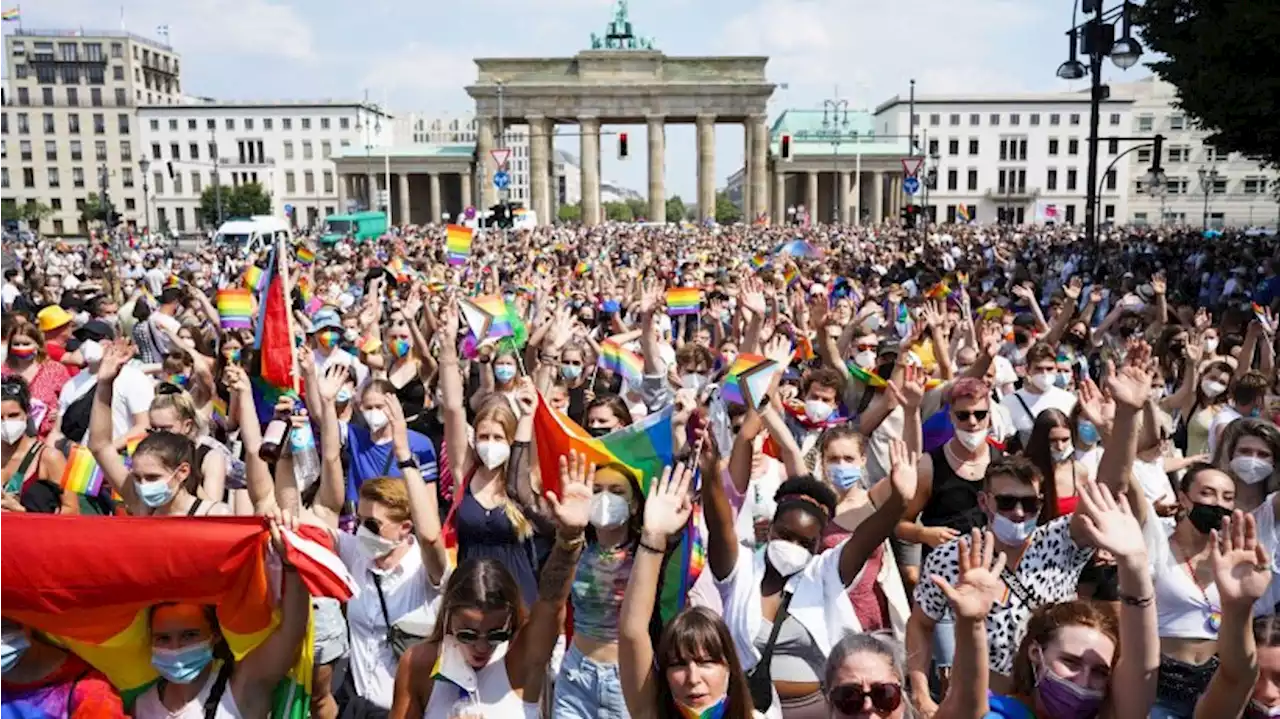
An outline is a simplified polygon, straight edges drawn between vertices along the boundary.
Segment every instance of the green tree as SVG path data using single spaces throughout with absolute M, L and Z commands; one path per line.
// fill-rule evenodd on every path
M 565 204 L 558 207 L 558 221 L 566 223 L 575 223 L 581 221 L 582 212 L 580 204 Z
M 685 217 L 688 211 L 682 199 L 677 195 L 670 198 L 666 201 L 666 220 L 669 222 L 677 222 Z
M 216 226 L 228 218 L 270 214 L 272 210 L 271 197 L 259 183 L 248 183 L 235 186 L 221 186 L 222 213 L 220 218 L 218 211 L 218 188 L 210 184 L 202 193 L 199 211 L 204 224 Z
M 630 211 L 631 219 L 645 218 L 647 220 L 651 220 L 654 218 L 649 218 L 649 209 L 647 200 L 638 198 L 630 198 L 626 200 L 626 204 Z
M 1256 157 L 1271 165 L 1280 164 L 1280 124 L 1262 119 L 1274 116 L 1275 108 L 1280 107 L 1280 41 L 1280 15 L 1274 0 L 1150 0 L 1134 7 L 1145 48 L 1162 56 L 1148 66 L 1178 90 L 1177 106 L 1212 136 L 1207 139 L 1216 147 Z
M 716 193 L 716 202 L 715 215 L 717 223 L 724 224 L 730 224 L 742 220 L 742 211 L 733 203 L 725 192 L 721 191 Z
M 22 208 L 22 216 L 32 228 L 38 227 L 41 222 L 53 215 L 53 211 L 51 207 L 33 200 L 29 200 Z
M 608 221 L 632 221 L 635 217 L 629 204 L 625 202 L 608 202 L 604 204 L 605 216 Z
M 87 225 L 96 222 L 100 222 L 104 220 L 105 205 L 101 201 L 99 194 L 90 192 L 87 196 L 83 206 L 80 210 L 81 219 L 83 223 Z

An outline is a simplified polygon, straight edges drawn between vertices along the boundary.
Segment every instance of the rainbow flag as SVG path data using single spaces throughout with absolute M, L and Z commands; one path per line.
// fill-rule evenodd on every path
M 883 388 L 887 386 L 887 381 L 874 372 L 862 368 L 850 360 L 846 362 L 846 368 L 852 377 L 872 388 Z
M 600 346 L 600 355 L 598 359 L 598 366 L 612 371 L 626 379 L 634 385 L 638 385 L 643 380 L 643 362 L 640 357 L 611 339 L 605 339 Z
M 725 401 L 758 409 L 768 399 L 768 392 L 777 374 L 782 371 L 782 367 L 775 362 L 759 355 L 744 353 L 738 355 L 731 366 L 722 384 L 722 395 Z
M 5 21 L 20 21 L 20 6 L 0 12 L 0 20 Z
M 669 315 L 681 315 L 698 314 L 701 302 L 701 290 L 697 288 L 686 287 L 668 289 L 666 293 L 666 304 Z
M 299 245 L 296 250 L 296 258 L 299 263 L 304 266 L 311 266 L 315 261 L 316 255 L 314 249 L 306 245 Z
M 931 299 L 944 299 L 950 296 L 952 292 L 947 283 L 944 281 L 936 284 L 926 291 L 925 297 Z
M 787 288 L 789 289 L 797 283 L 800 277 L 799 270 L 793 267 L 786 270 L 784 274 L 784 278 Z
M 591 271 L 591 266 L 588 262 L 584 261 L 580 261 L 575 268 L 575 274 L 579 276 L 584 275 Z
M 224 421 L 229 418 L 228 406 L 227 401 L 216 395 L 211 402 L 214 417 L 222 419 Z
M 971 219 L 971 218 L 967 205 L 958 205 L 956 209 L 956 217 L 962 222 L 968 223 Z
M 216 297 L 216 305 L 222 329 L 248 329 L 252 327 L 253 303 L 251 290 L 243 288 L 229 288 L 218 291 Z
M 446 252 L 448 265 L 460 265 L 465 264 L 471 252 L 474 233 L 472 229 L 462 226 L 450 224 L 447 228 L 446 241 Z
M 256 292 L 261 291 L 264 274 L 263 269 L 253 264 L 245 270 L 243 278 L 244 287 Z
M 751 257 L 750 262 L 753 269 L 758 270 L 765 268 L 768 264 L 768 259 L 764 254 L 756 253 Z
M 88 496 L 97 496 L 102 488 L 104 475 L 88 448 L 80 445 L 73 445 L 64 470 L 60 483 L 63 489 L 69 491 Z
M 1264 327 L 1269 333 L 1271 329 L 1267 317 L 1265 309 L 1258 303 L 1251 303 L 1251 309 L 1255 317 Z
M 976 313 L 980 319 L 987 320 L 998 320 L 1002 318 L 1004 314 L 1004 310 L 993 303 L 989 303 L 977 309 Z
M 282 620 L 273 598 L 273 573 L 268 571 L 269 535 L 261 517 L 175 518 L 115 518 L 107 522 L 98 517 L 34 514 L 6 517 L 0 532 L 5 550 L 0 560 L 0 588 L 4 596 L 3 616 L 47 634 L 106 675 L 128 704 L 155 681 L 158 675 L 150 662 L 149 608 L 163 601 L 215 606 L 222 634 L 235 657 L 240 660 L 270 637 Z M 297 534 L 285 532 L 287 556 L 310 595 L 348 600 L 354 591 L 354 581 L 334 552 L 328 532 L 316 527 L 302 526 Z M 272 717 L 305 717 L 310 700 L 313 653 L 313 621 L 309 616 L 307 636 L 302 640 L 298 658 L 285 680 L 276 688 Z M 110 548 L 110 561 L 103 561 L 105 548 Z
M 461 299 L 459 306 L 463 318 L 479 342 L 490 337 L 506 337 L 514 334 L 511 312 L 500 295 L 491 295 Z

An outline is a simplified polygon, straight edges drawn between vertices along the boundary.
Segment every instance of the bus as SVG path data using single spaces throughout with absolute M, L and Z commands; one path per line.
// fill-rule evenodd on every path
M 352 236 L 359 243 L 377 239 L 387 232 L 388 226 L 386 213 L 379 211 L 366 211 L 347 214 L 330 215 L 326 218 L 324 232 L 321 237 L 321 242 L 328 245 L 334 244 L 348 236 Z

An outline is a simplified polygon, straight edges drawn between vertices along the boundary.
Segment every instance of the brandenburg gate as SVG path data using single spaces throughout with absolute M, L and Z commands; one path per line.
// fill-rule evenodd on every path
M 715 219 L 715 132 L 717 124 L 740 123 L 745 131 L 746 178 L 745 217 L 752 218 L 769 214 L 767 104 L 775 88 L 764 76 L 768 57 L 670 57 L 652 48 L 652 43 L 633 36 L 624 0 L 619 1 L 615 16 L 603 38 L 593 36 L 592 48 L 569 58 L 477 58 L 478 78 L 465 89 L 476 103 L 477 131 L 476 159 L 481 169 L 481 206 L 488 207 L 498 202 L 492 179 L 497 168 L 491 154 L 501 126 L 526 123 L 529 127 L 531 204 L 540 224 L 552 222 L 552 141 L 557 125 L 576 125 L 580 144 L 582 221 L 591 226 L 604 220 L 600 197 L 600 138 L 602 124 L 647 125 L 647 150 L 649 221 L 665 222 L 665 126 L 672 123 L 696 124 L 697 164 L 697 202 L 700 220 Z

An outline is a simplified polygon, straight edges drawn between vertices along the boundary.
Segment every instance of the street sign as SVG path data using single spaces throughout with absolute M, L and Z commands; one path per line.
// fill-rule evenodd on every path
M 495 163 L 496 167 L 501 171 L 505 167 L 511 154 L 511 150 L 508 148 L 501 148 L 497 149 L 492 149 L 490 154 Z
M 295 207 L 291 204 L 285 204 L 283 208 L 286 215 L 292 216 Z
M 906 176 L 903 181 L 903 190 L 909 195 L 916 195 L 920 189 L 920 182 L 916 176 Z
M 500 170 L 494 174 L 493 183 L 496 188 L 502 190 L 510 186 L 510 174 L 503 170 Z
M 924 161 L 924 157 L 912 157 L 908 158 L 902 158 L 901 161 L 905 176 L 909 177 L 913 177 L 917 175 L 922 166 Z

